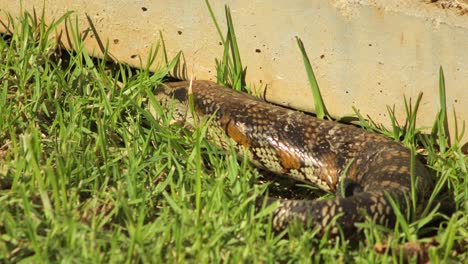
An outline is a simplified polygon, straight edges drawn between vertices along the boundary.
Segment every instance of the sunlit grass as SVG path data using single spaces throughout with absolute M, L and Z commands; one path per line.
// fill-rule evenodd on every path
M 395 248 L 408 241 L 420 243 L 436 240 L 428 252 L 433 262 L 464 261 L 466 254 L 454 256 L 466 237 L 467 159 L 460 149 L 459 134 L 447 141 L 446 131 L 441 128 L 446 119 L 439 114 L 433 135 L 425 137 L 417 127 L 411 127 L 417 107 L 408 105 L 408 126 L 394 125 L 389 131 L 379 130 L 387 135 L 411 144 L 422 141 L 424 148 L 418 148 L 426 157 L 438 180 L 438 192 L 447 189 L 454 196 L 456 213 L 435 230 L 434 239 L 419 236 L 435 213 L 426 211 L 425 217 L 408 223 L 405 230 L 385 230 L 369 222 L 363 224 L 365 237 L 352 245 L 340 239 L 316 238 L 313 231 L 294 226 L 278 234 L 271 230 L 268 211 L 255 212 L 254 196 L 264 192 L 267 186 L 258 184 L 259 173 L 245 160 L 239 159 L 235 153 L 218 149 L 205 140 L 206 126 L 201 126 L 192 132 L 179 125 L 171 124 L 171 111 L 160 107 L 152 91 L 176 64 L 178 57 L 168 59 L 163 43 L 154 47 L 148 61 L 142 63 L 142 69 L 136 70 L 122 64 L 109 65 L 108 61 L 91 58 L 85 50 L 76 27 L 70 30 L 75 52 L 59 51 L 51 35 L 55 27 L 64 21 L 74 24 L 74 16 L 69 14 L 49 25 L 29 14 L 24 14 L 20 20 L 12 20 L 11 34 L 0 37 L 0 262 L 102 262 L 106 263 L 139 262 L 246 262 L 347 262 L 352 261 L 376 263 L 398 261 L 398 252 L 388 249 L 388 255 L 377 254 L 373 247 L 377 241 Z M 227 78 L 225 83 L 243 88 L 245 73 L 232 29 L 223 43 L 230 43 L 218 65 L 218 75 Z M 153 74 L 148 69 L 163 57 L 163 62 Z M 149 105 L 159 112 L 159 119 L 155 120 L 148 110 Z M 229 29 L 234 26 L 226 8 Z M 461 123 L 459 133 L 463 131 Z

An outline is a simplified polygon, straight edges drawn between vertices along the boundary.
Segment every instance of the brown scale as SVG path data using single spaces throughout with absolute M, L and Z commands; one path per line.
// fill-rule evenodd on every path
M 400 206 L 402 211 L 406 210 L 408 194 L 411 189 L 410 162 L 410 151 L 398 143 L 381 135 L 375 134 L 353 126 L 319 119 L 301 112 L 270 104 L 252 96 L 223 87 L 209 81 L 194 81 L 191 88 L 194 100 L 194 107 L 199 117 L 208 117 L 215 115 L 214 125 L 219 124 L 225 134 L 220 137 L 229 137 L 252 153 L 250 158 L 253 163 L 273 172 L 297 179 L 301 179 L 306 183 L 315 184 L 326 191 L 338 191 L 338 197 L 332 200 L 281 200 L 273 218 L 273 226 L 278 229 L 283 229 L 292 221 L 299 221 L 310 227 L 318 228 L 322 231 L 336 217 L 336 222 L 347 234 L 356 231 L 355 222 L 362 222 L 367 214 L 379 224 L 391 225 L 396 220 L 386 195 L 390 195 Z M 177 82 L 160 85 L 154 93 L 163 105 L 175 107 L 175 118 L 189 123 L 193 120 L 187 107 L 188 90 L 189 82 Z M 428 172 L 422 163 L 415 161 L 416 186 L 418 191 L 417 204 L 423 209 L 432 188 L 432 182 Z M 339 230 L 334 225 L 330 233 L 335 233 Z M 278 200 L 269 198 L 267 203 L 272 203 Z M 348 164 L 346 174 L 342 177 Z

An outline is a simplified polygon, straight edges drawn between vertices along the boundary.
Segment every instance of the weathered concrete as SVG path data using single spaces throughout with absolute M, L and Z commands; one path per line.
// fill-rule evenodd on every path
M 248 67 L 248 82 L 258 87 L 267 87 L 266 98 L 271 101 L 309 111 L 313 110 L 313 102 L 302 60 L 295 38 L 299 35 L 305 43 L 327 106 L 331 114 L 337 117 L 352 113 L 352 105 L 379 122 L 389 125 L 386 105 L 395 106 L 397 117 L 402 121 L 404 117 L 403 95 L 414 100 L 421 91 L 424 95 L 418 118 L 419 125 L 431 127 L 438 107 L 438 71 L 441 64 L 445 71 L 450 128 L 454 127 L 452 112 L 453 106 L 457 111 L 459 125 L 468 117 L 468 14 L 463 14 L 460 8 L 441 9 L 429 1 L 399 0 L 386 1 L 382 0 L 366 1 L 345 0 L 313 1 L 255 1 L 238 0 L 234 1 L 212 1 L 212 7 L 224 30 L 224 4 L 229 4 L 233 18 L 244 65 Z M 184 53 L 189 73 L 199 79 L 215 79 L 214 60 L 222 55 L 219 37 L 204 1 L 141 1 L 117 0 L 113 1 L 91 0 L 58 1 L 46 0 L 46 17 L 50 19 L 62 15 L 68 10 L 75 10 L 79 20 L 79 27 L 83 33 L 92 25 L 94 29 L 88 33 L 85 41 L 87 49 L 98 55 L 102 46 L 108 43 L 110 52 L 114 58 L 135 66 L 146 60 L 150 47 L 156 44 L 162 32 L 169 55 L 174 55 L 181 49 Z M 5 11 L 18 16 L 20 1 L 6 0 L 1 7 L 0 18 L 5 22 Z M 32 0 L 23 2 L 23 9 L 31 11 L 33 7 L 42 10 L 43 0 Z

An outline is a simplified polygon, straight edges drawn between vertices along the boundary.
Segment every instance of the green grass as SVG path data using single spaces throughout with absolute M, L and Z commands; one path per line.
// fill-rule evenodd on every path
M 221 60 L 216 59 L 215 62 L 216 66 L 217 78 L 218 83 L 231 87 L 236 90 L 240 91 L 246 89 L 245 77 L 247 69 L 242 66 L 241 58 L 233 24 L 233 20 L 231 16 L 229 7 L 225 5 L 225 12 L 227 27 L 226 37 L 224 37 L 216 17 L 208 0 L 205 0 L 208 10 L 216 28 L 224 48 Z
M 446 190 L 454 196 L 456 211 L 452 217 L 445 219 L 443 228 L 434 228 L 432 237 L 420 236 L 430 230 L 427 221 L 435 217 L 435 212 L 425 212 L 425 216 L 390 230 L 378 227 L 369 222 L 362 224 L 366 237 L 352 244 L 342 240 L 315 237 L 313 231 L 294 226 L 279 234 L 270 230 L 268 209 L 256 214 L 253 201 L 256 194 L 263 193 L 268 186 L 257 182 L 259 174 L 246 160 L 240 159 L 234 153 L 213 147 L 205 139 L 206 125 L 190 132 L 178 125 L 170 125 L 170 111 L 160 108 L 151 93 L 175 64 L 178 58 L 168 59 L 162 44 L 155 47 L 149 63 L 165 58 L 166 64 L 160 65 L 155 73 L 150 73 L 147 66 L 139 71 L 120 64 L 111 66 L 104 60 L 91 59 L 83 48 L 77 29 L 71 31 L 76 51 L 61 57 L 50 35 L 55 25 L 46 25 L 33 16 L 26 14 L 19 20 L 15 20 L 10 36 L 2 35 L 0 42 L 0 263 L 14 263 L 73 262 L 78 263 L 229 262 L 338 262 L 383 263 L 400 262 L 402 257 L 396 249 L 408 242 L 432 246 L 426 250 L 434 263 L 466 261 L 467 257 L 459 247 L 466 247 L 467 228 L 467 158 L 461 151 L 457 135 L 448 145 L 446 130 L 441 128 L 446 119 L 439 114 L 433 135 L 425 136 L 416 129 L 409 129 L 395 125 L 389 134 L 412 143 L 418 139 L 426 144 L 422 150 L 436 174 L 440 191 Z M 229 77 L 233 83 L 241 83 L 246 69 L 234 65 L 231 58 L 231 68 L 237 69 L 237 77 Z M 154 120 L 147 110 L 149 104 L 162 114 L 160 120 Z M 383 249 L 388 254 L 377 254 L 373 247 L 378 242 L 389 247 Z

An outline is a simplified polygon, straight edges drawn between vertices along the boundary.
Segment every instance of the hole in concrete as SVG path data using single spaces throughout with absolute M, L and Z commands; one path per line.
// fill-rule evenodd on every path
M 320 58 L 322 59 L 326 56 L 323 54 L 319 56 L 321 57 Z
M 176 32 L 180 35 L 182 35 L 183 32 L 179 30 Z
M 255 49 L 256 54 L 257 53 L 261 53 L 261 50 L 259 49 Z
M 142 11 L 145 12 L 148 10 L 146 7 L 141 7 Z
M 222 42 L 217 43 L 221 46 L 222 46 Z
M 134 59 L 139 55 L 134 54 L 134 55 L 129 56 L 133 59 Z
M 118 44 L 119 43 L 119 39 L 114 39 L 113 42 L 114 44 Z

